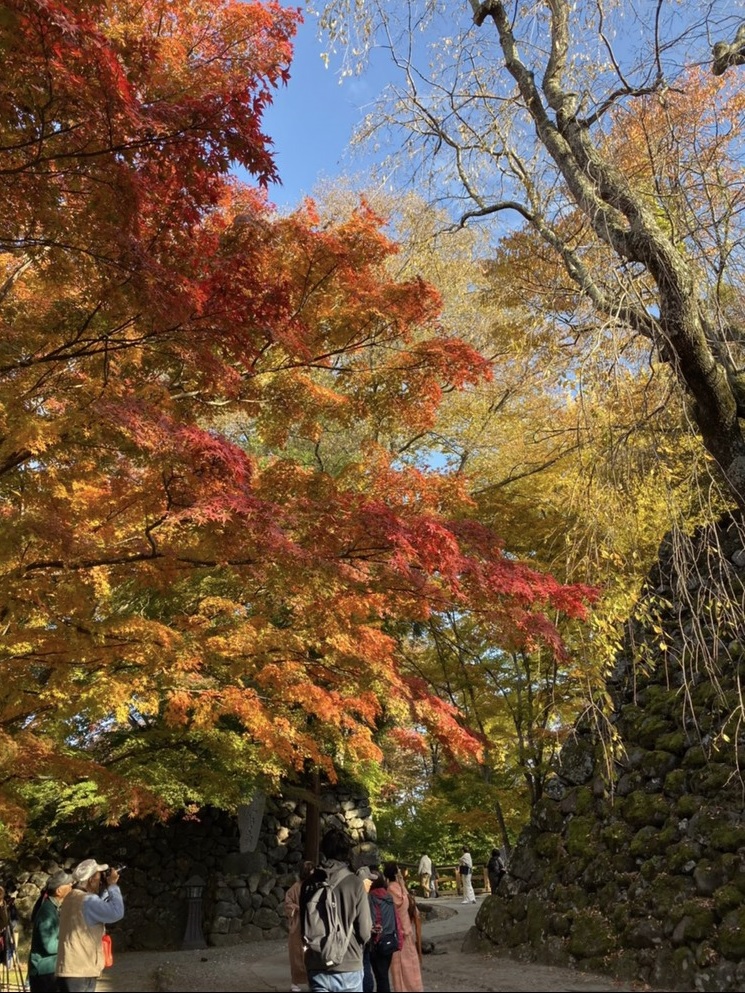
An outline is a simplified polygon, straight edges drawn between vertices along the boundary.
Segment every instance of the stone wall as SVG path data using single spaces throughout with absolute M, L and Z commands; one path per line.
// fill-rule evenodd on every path
M 117 950 L 181 948 L 187 921 L 186 883 L 196 876 L 203 880 L 203 935 L 210 945 L 224 945 L 279 937 L 286 934 L 283 900 L 304 856 L 306 803 L 279 797 L 261 799 L 253 839 L 251 828 L 224 812 L 209 808 L 188 819 L 178 818 L 166 823 L 138 821 L 115 829 L 87 828 L 45 856 L 27 855 L 14 864 L 5 863 L 0 866 L 2 878 L 14 877 L 18 884 L 17 905 L 23 926 L 27 926 L 31 909 L 49 874 L 60 867 L 70 868 L 84 858 L 92 856 L 103 862 L 126 865 L 120 880 L 126 908 L 125 919 L 110 928 Z M 337 789 L 321 795 L 321 834 L 330 826 L 340 826 L 352 837 L 360 861 L 377 859 L 375 827 L 368 801 L 358 790 Z
M 646 982 L 663 990 L 745 990 L 745 742 L 736 708 L 742 704 L 745 681 L 745 543 L 739 522 L 727 517 L 718 527 L 697 534 L 684 553 L 682 545 L 668 541 L 648 583 L 609 687 L 615 704 L 606 729 L 586 721 L 578 725 L 574 739 L 562 750 L 559 768 L 520 839 L 499 892 L 485 901 L 475 922 L 479 936 L 513 956 Z

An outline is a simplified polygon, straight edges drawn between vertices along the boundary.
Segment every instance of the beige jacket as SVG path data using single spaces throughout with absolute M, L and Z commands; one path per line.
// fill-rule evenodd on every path
M 56 971 L 57 976 L 81 978 L 98 977 L 104 968 L 102 940 L 105 929 L 104 923 L 89 925 L 83 917 L 83 901 L 86 895 L 85 891 L 73 889 L 62 903 L 60 910 L 60 919 L 59 940 Z

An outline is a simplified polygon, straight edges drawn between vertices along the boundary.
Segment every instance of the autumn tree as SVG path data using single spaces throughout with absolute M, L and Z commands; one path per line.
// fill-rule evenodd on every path
M 442 325 L 438 292 L 420 278 L 391 275 L 396 246 L 365 203 L 336 223 L 321 224 L 311 205 L 280 219 L 260 191 L 238 185 L 228 171 L 237 162 L 263 183 L 274 169 L 260 117 L 274 86 L 287 78 L 295 14 L 273 5 L 187 0 L 180 4 L 5 4 L 0 28 L 3 68 L 0 175 L 8 206 L 0 230 L 2 269 L 0 371 L 3 610 L 0 782 L 9 826 L 34 802 L 110 815 L 205 802 L 234 803 L 256 782 L 377 759 L 375 734 L 385 701 L 392 700 L 456 754 L 474 753 L 480 744 L 449 706 L 403 668 L 394 623 L 424 621 L 435 612 L 458 609 L 526 644 L 564 651 L 550 611 L 581 615 L 591 592 L 584 586 L 565 586 L 516 559 L 477 517 L 461 479 L 401 464 L 387 437 L 430 428 L 444 392 L 472 385 L 490 374 L 485 357 Z M 325 432 L 366 423 L 379 429 L 359 433 L 359 447 L 332 465 L 318 457 Z
M 405 837 L 422 817 L 430 820 L 421 803 L 439 803 L 437 820 L 447 834 L 448 812 L 459 832 L 478 792 L 481 813 L 492 812 L 494 837 L 514 838 L 531 805 L 539 800 L 556 754 L 581 714 L 595 713 L 606 697 L 606 675 L 612 667 L 625 620 L 674 514 L 694 521 L 710 511 L 709 497 L 702 503 L 697 481 L 706 457 L 665 377 L 650 377 L 646 357 L 625 351 L 625 375 L 620 374 L 613 342 L 585 347 L 578 366 L 577 352 L 553 340 L 544 318 L 555 302 L 558 280 L 567 310 L 576 304 L 555 266 L 542 259 L 538 238 L 519 233 L 493 248 L 481 228 L 466 226 L 448 230 L 442 209 L 428 207 L 417 194 L 395 197 L 378 192 L 375 201 L 395 228 L 402 247 L 390 263 L 399 278 L 419 273 L 439 287 L 443 297 L 442 319 L 489 359 L 492 375 L 462 390 L 446 392 L 432 427 L 412 432 L 401 422 L 385 441 L 409 465 L 439 463 L 469 486 L 475 501 L 471 513 L 510 537 L 510 550 L 558 576 L 588 579 L 601 590 L 587 625 L 558 620 L 568 651 L 560 661 L 551 652 L 515 650 L 500 628 L 489 629 L 461 613 L 446 612 L 400 632 L 405 665 L 451 704 L 457 705 L 464 721 L 484 745 L 479 759 L 457 767 L 434 740 L 413 730 L 409 742 L 418 749 L 418 763 L 399 761 L 392 747 L 383 751 L 392 782 L 381 789 L 379 821 Z M 340 216 L 355 199 L 336 184 L 323 191 L 322 206 L 326 216 Z M 328 459 L 331 432 L 318 445 L 319 458 Z
M 592 636 L 573 643 L 573 658 L 587 678 L 588 698 L 603 702 L 603 678 L 620 640 L 622 627 L 664 533 L 673 525 L 675 539 L 685 544 L 684 531 L 741 498 L 736 469 L 741 457 L 739 300 L 742 100 L 736 79 L 725 85 L 697 67 L 712 64 L 720 76 L 739 61 L 732 5 L 712 4 L 699 21 L 662 5 L 641 11 L 628 4 L 533 4 L 514 14 L 502 4 L 475 5 L 477 24 L 436 2 L 357 7 L 361 29 L 355 38 L 346 3 L 327 4 L 321 26 L 358 53 L 373 43 L 388 46 L 401 80 L 370 117 L 359 137 L 389 138 L 398 176 L 405 174 L 450 216 L 450 225 L 488 230 L 492 245 L 472 267 L 472 285 L 480 285 L 512 360 L 533 369 L 528 391 L 492 390 L 503 379 L 497 356 L 493 382 L 450 398 L 435 431 L 452 464 L 469 476 L 481 515 L 560 575 L 589 577 L 605 591 L 600 608 L 594 611 Z M 716 683 L 717 664 L 702 644 L 691 648 Z M 736 591 L 722 589 L 721 603 L 737 612 Z M 473 392 L 490 395 L 491 404 L 474 405 Z M 734 38 L 711 52 L 712 39 Z

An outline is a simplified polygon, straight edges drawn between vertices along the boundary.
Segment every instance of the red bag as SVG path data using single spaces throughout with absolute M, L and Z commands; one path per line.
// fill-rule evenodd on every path
M 112 940 L 109 934 L 105 933 L 102 938 L 102 945 L 104 957 L 104 967 L 111 967 L 113 964 L 113 957 Z

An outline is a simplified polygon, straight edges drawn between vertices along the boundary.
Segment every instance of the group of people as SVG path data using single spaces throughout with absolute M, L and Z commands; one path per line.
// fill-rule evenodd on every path
M 307 983 L 310 990 L 328 993 L 385 993 L 421 993 L 423 986 L 421 970 L 421 920 L 414 895 L 408 891 L 397 862 L 386 862 L 380 870 L 377 866 L 365 866 L 354 872 L 351 867 L 351 845 L 347 836 L 339 829 L 330 829 L 321 840 L 321 866 L 333 888 L 343 925 L 349 938 L 346 952 L 338 963 L 329 964 L 310 948 L 304 948 L 303 913 L 308 883 L 316 867 L 310 862 L 303 863 L 296 883 L 286 892 L 285 905 L 289 923 L 289 951 L 292 991 L 298 990 Z M 396 939 L 392 944 L 380 940 L 387 920 L 395 920 Z
M 79 863 L 71 874 L 61 869 L 50 876 L 32 911 L 32 931 L 28 970 L 28 981 L 31 992 L 91 993 L 94 989 L 105 964 L 103 941 L 107 925 L 120 920 L 124 914 L 123 898 L 118 884 L 119 874 L 117 869 L 106 864 L 100 864 L 94 859 L 86 859 Z
M 476 899 L 472 881 L 473 871 L 473 860 L 467 845 L 463 845 L 458 864 L 458 873 L 460 877 L 463 895 L 462 904 L 476 903 Z M 428 854 L 423 854 L 420 859 L 418 867 L 418 873 L 422 895 L 426 897 L 438 897 L 436 870 Z M 499 849 L 492 849 L 491 856 L 486 868 L 490 886 L 491 892 L 495 892 L 502 878 L 507 871 Z

